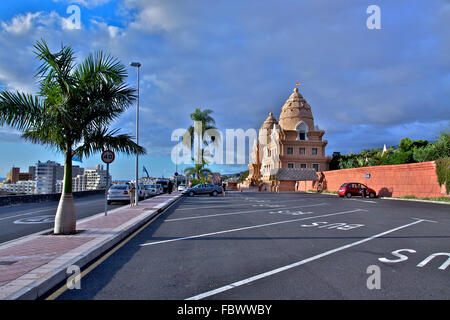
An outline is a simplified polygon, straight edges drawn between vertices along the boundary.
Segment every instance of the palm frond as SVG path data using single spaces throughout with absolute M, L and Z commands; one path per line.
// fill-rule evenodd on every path
M 13 93 L 5 91 L 0 92 L 0 125 L 6 124 L 15 128 L 21 131 L 27 130 L 41 121 L 43 117 L 44 111 L 46 108 L 46 104 L 44 100 L 30 94 L 20 93 L 21 92 Z
M 84 137 L 83 144 L 74 151 L 74 155 L 83 157 L 84 156 L 88 157 L 94 153 L 103 151 L 107 149 L 118 152 L 123 152 L 129 155 L 132 154 L 137 154 L 141 155 L 146 154 L 146 149 L 138 145 L 133 141 L 131 136 L 126 134 L 116 134 L 120 131 L 117 129 L 109 131 L 106 127 L 102 127 L 91 130 L 86 130 Z

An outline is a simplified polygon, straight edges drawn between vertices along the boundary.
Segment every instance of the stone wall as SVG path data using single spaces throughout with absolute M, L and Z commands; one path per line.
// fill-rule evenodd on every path
M 377 195 L 399 197 L 407 195 L 413 195 L 417 197 L 437 197 L 446 196 L 445 186 L 439 186 L 435 170 L 436 166 L 434 161 L 420 163 L 393 165 L 377 166 L 337 170 L 322 172 L 319 173 L 320 180 L 314 183 L 310 182 L 307 183 L 306 190 L 316 190 L 320 181 L 324 190 L 337 191 L 342 184 L 348 182 L 359 182 L 365 184 L 376 191 Z M 305 187 L 304 181 L 299 184 L 299 190 L 304 191 Z M 370 174 L 370 178 L 366 179 L 366 174 Z

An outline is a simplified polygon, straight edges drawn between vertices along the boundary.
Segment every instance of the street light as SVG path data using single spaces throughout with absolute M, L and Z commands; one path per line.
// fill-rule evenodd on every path
M 131 61 L 130 66 L 138 68 L 137 69 L 137 97 L 136 118 L 136 143 L 138 146 L 139 142 L 139 72 L 141 65 L 139 62 L 132 62 Z M 138 171 L 138 155 L 136 152 L 135 178 L 135 203 L 136 207 L 138 205 L 139 197 L 139 192 Z

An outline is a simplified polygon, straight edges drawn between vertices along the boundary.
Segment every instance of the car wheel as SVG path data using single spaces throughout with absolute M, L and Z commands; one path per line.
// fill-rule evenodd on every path
M 192 190 L 190 193 L 189 191 L 189 196 L 192 196 L 190 197 L 194 196 L 194 192 Z
M 374 192 L 370 192 L 372 193 L 369 193 L 369 197 L 371 198 L 375 198 L 375 196 L 376 196 Z
M 213 191 L 212 195 L 215 196 L 219 195 L 218 194 L 218 192 L 217 191 Z
M 347 194 L 346 192 L 346 197 L 349 198 L 351 198 L 352 195 L 349 191 Z

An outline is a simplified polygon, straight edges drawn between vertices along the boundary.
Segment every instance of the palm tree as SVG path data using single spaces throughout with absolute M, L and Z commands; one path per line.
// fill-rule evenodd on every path
M 184 172 L 187 176 L 191 176 L 196 175 L 194 176 L 198 179 L 206 178 L 208 174 L 212 174 L 212 173 L 209 169 L 205 168 L 206 164 L 207 163 L 203 161 L 202 163 L 194 164 L 194 166 L 193 167 L 189 167 L 184 170 Z
M 216 141 L 215 137 L 211 137 L 211 141 L 207 141 L 207 137 L 205 134 L 206 131 L 212 129 L 217 129 L 215 126 L 215 121 L 211 115 L 213 111 L 209 109 L 201 110 L 201 108 L 196 108 L 194 112 L 190 116 L 193 121 L 200 121 L 202 126 L 201 131 L 201 136 L 202 137 L 198 136 L 198 142 L 197 159 L 195 159 L 195 163 L 201 164 L 203 161 L 203 150 L 200 150 L 201 140 L 202 139 L 204 144 L 208 145 L 209 143 L 213 143 Z M 191 147 L 193 147 L 194 139 L 194 132 L 195 128 L 192 124 L 188 129 L 186 133 L 190 135 L 190 139 L 182 139 L 186 144 L 189 143 Z
M 129 134 L 119 134 L 119 130 L 108 130 L 109 125 L 123 113 L 133 102 L 136 98 L 134 89 L 128 87 L 125 82 L 127 75 L 125 67 L 117 59 L 105 54 L 101 51 L 92 54 L 81 63 L 75 64 L 74 52 L 70 46 L 62 46 L 59 52 L 51 53 L 45 41 L 41 40 L 35 43 L 35 53 L 41 64 L 36 75 L 40 85 L 40 92 L 36 95 L 14 92 L 0 91 L 0 125 L 9 125 L 24 133 L 22 137 L 29 141 L 49 146 L 65 154 L 64 179 L 63 190 L 55 218 L 54 234 L 72 234 L 76 232 L 76 219 L 72 191 L 72 159 L 75 155 L 79 157 L 86 156 L 108 149 L 129 154 L 146 154 L 145 149 L 134 142 Z

